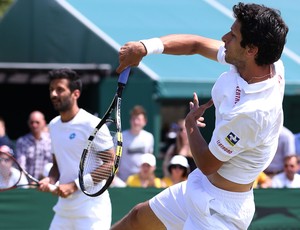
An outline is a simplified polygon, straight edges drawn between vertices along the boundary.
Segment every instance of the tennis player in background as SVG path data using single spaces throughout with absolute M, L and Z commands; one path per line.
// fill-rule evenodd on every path
M 78 107 L 78 100 L 81 94 L 82 88 L 82 83 L 78 75 L 75 71 L 68 69 L 59 69 L 49 72 L 50 82 L 50 98 L 55 110 L 59 111 L 59 116 L 55 117 L 49 124 L 49 130 L 52 142 L 53 164 L 48 177 L 40 181 L 40 190 L 49 192 L 48 183 L 54 184 L 59 183 L 58 189 L 53 192 L 59 196 L 58 202 L 54 207 L 55 215 L 51 223 L 50 230 L 80 230 L 84 229 L 93 230 L 106 230 L 110 228 L 112 211 L 110 198 L 107 190 L 101 196 L 95 197 L 90 197 L 84 194 L 80 189 L 78 177 L 79 162 L 84 148 L 89 136 L 99 122 L 99 118 Z M 107 149 L 114 147 L 108 128 L 106 133 L 103 128 L 103 140 L 108 140 L 103 143 Z
M 255 211 L 255 207 L 252 186 L 255 179 L 269 164 L 273 158 L 276 151 L 279 133 L 283 125 L 283 115 L 282 104 L 284 93 L 284 67 L 280 58 L 285 44 L 288 31 L 288 27 L 282 19 L 279 11 L 261 5 L 239 3 L 233 6 L 233 12 L 235 20 L 229 32 L 224 35 L 220 41 L 195 35 L 171 35 L 128 43 L 121 47 L 119 54 L 120 64 L 117 71 L 121 72 L 126 66 L 137 66 L 145 55 L 162 53 L 176 55 L 190 55 L 197 54 L 230 66 L 228 72 L 222 73 L 216 81 L 212 89 L 212 100 L 200 105 L 196 93 L 193 94 L 193 99 L 190 103 L 190 111 L 185 118 L 190 146 L 197 168 L 189 176 L 187 181 L 169 187 L 151 199 L 134 207 L 131 212 L 113 226 L 112 230 L 156 229 L 184 229 L 188 230 L 197 229 L 220 229 L 224 230 L 245 229 L 249 227 Z M 203 117 L 205 110 L 215 105 L 215 127 L 210 142 L 207 144 L 201 133 L 205 125 Z

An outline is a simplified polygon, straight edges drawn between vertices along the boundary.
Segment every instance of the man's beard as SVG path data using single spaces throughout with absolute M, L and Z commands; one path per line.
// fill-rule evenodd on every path
M 60 103 L 53 103 L 54 109 L 59 112 L 64 112 L 68 111 L 71 107 L 71 103 L 69 102 L 62 102 Z

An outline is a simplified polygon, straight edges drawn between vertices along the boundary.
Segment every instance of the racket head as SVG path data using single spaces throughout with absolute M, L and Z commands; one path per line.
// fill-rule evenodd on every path
M 114 97 L 108 109 L 103 117 L 90 136 L 82 154 L 79 166 L 79 184 L 82 191 L 89 196 L 99 196 L 106 190 L 107 190 L 114 178 L 114 176 L 118 169 L 120 160 L 122 153 L 122 142 L 123 144 L 121 128 L 121 102 L 122 92 L 127 82 L 130 71 L 130 67 L 127 67 L 120 75 L 118 81 L 118 86 Z M 104 140 L 110 140 L 111 145 L 103 145 L 107 148 L 102 148 L 100 143 Z
M 117 130 L 116 122 L 109 117 L 105 119 L 107 120 L 102 119 L 100 127 L 95 129 L 93 133 L 89 138 L 86 147 L 83 151 L 79 167 L 79 182 L 81 190 L 87 195 L 93 197 L 101 195 L 110 185 L 113 180 L 115 174 L 117 169 L 117 163 L 119 160 L 116 156 L 116 152 L 120 152 L 122 147 L 122 141 L 117 141 L 120 140 L 120 131 Z
M 17 188 L 19 183 L 20 183 L 22 175 L 22 169 L 14 157 L 10 154 L 9 153 L 0 151 L 0 191 L 4 191 L 12 189 Z M 27 184 L 25 185 L 28 185 L 28 181 Z

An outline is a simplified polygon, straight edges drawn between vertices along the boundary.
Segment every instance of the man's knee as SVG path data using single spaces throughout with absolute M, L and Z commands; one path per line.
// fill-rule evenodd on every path
M 131 225 L 133 228 L 134 229 L 142 225 L 143 225 L 143 220 L 145 217 L 145 203 L 139 203 L 141 204 L 137 204 L 135 207 L 134 206 L 130 212 L 129 217 L 129 218 Z

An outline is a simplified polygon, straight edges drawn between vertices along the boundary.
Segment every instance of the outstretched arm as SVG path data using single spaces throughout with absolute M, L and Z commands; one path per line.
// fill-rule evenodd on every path
M 128 66 L 138 66 L 144 56 L 155 53 L 157 54 L 161 53 L 173 55 L 191 55 L 198 54 L 210 59 L 217 61 L 217 54 L 219 47 L 224 43 L 221 41 L 204 37 L 196 35 L 184 34 L 173 34 L 157 38 L 139 41 L 129 42 L 120 48 L 119 55 L 119 66 L 117 69 L 118 74 Z
M 170 35 L 164 36 L 160 38 L 163 43 L 164 47 L 164 51 L 163 52 L 164 54 L 181 55 L 191 55 L 198 54 L 210 59 L 213 60 L 217 61 L 217 53 L 219 49 L 219 47 L 224 43 L 221 41 L 212 39 L 204 37 L 198 35 L 182 34 L 172 34 L 174 35 Z

